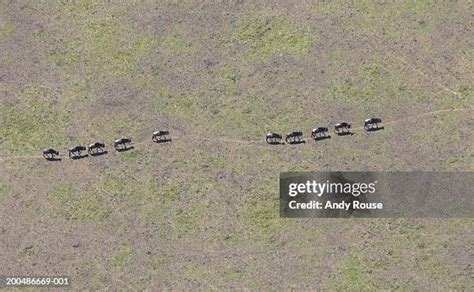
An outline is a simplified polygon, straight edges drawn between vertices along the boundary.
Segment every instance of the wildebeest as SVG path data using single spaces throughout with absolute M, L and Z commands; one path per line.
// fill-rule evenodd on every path
M 95 143 L 88 145 L 88 151 L 91 155 L 99 153 L 103 153 L 104 152 L 105 144 L 106 143 L 96 142 Z
M 290 144 L 298 143 L 302 142 L 302 138 L 303 134 L 301 131 L 295 131 L 287 134 L 285 138 L 285 141 Z
M 319 127 L 312 130 L 311 137 L 314 139 L 322 137 L 327 137 L 326 134 L 329 130 L 327 127 Z
M 52 148 L 48 148 L 43 150 L 43 157 L 48 160 L 51 160 L 55 158 L 55 156 L 59 156 L 59 151 L 56 150 Z
M 161 130 L 153 132 L 152 136 L 152 140 L 157 143 L 162 142 L 170 141 L 169 137 L 168 139 L 169 131 L 167 130 Z
M 81 153 L 82 151 L 86 151 L 86 147 L 81 145 L 77 145 L 68 149 L 69 155 L 69 157 L 81 157 Z
M 282 139 L 282 135 L 278 133 L 273 132 L 266 134 L 266 142 L 269 144 L 279 144 Z
M 124 150 L 128 149 L 128 143 L 131 143 L 131 139 L 129 138 L 119 138 L 114 141 L 114 148 L 118 150 Z
M 350 124 L 346 122 L 343 122 L 336 124 L 334 128 L 334 132 L 337 134 L 343 134 L 350 133 L 351 124 Z
M 367 131 L 374 129 L 375 129 L 379 128 L 378 124 L 382 122 L 382 119 L 380 118 L 369 118 L 365 120 L 364 121 L 364 129 Z

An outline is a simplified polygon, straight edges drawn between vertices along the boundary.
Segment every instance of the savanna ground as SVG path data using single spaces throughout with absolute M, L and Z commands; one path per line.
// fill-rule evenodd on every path
M 329 141 L 271 147 L 264 144 L 234 142 L 230 140 L 263 140 L 266 131 L 304 130 L 307 137 L 311 128 L 346 120 L 359 126 L 364 117 L 379 116 L 389 121 L 433 111 L 452 108 L 471 109 L 473 98 L 473 9 L 471 1 L 444 2 L 432 1 L 356 1 L 349 3 L 326 1 L 167 1 L 0 1 L 0 266 L 0 275 L 69 275 L 74 289 L 157 289 L 162 288 L 247 289 L 462 290 L 473 290 L 473 219 L 315 219 L 299 220 L 278 218 L 278 180 L 280 171 L 351 170 L 421 170 L 472 171 L 472 111 L 446 112 L 398 122 L 370 135 L 359 131 L 352 137 L 333 137 Z M 36 158 L 44 147 L 58 147 L 63 155 L 66 148 L 78 143 L 110 142 L 121 134 L 143 142 L 155 129 L 168 128 L 176 138 L 171 144 L 141 144 L 131 151 L 73 161 L 50 162 Z

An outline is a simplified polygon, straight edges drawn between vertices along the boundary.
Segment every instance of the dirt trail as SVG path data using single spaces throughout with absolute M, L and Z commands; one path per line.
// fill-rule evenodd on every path
M 201 136 L 191 135 L 181 135 L 183 136 L 173 137 L 172 140 L 201 140 L 215 142 L 236 143 L 250 145 L 261 146 L 265 146 L 268 144 L 263 140 L 245 140 L 226 138 L 214 138 Z M 399 119 L 388 121 L 384 121 L 383 124 L 384 126 L 403 122 L 427 116 L 443 113 L 462 111 L 472 111 L 472 109 L 460 108 L 456 108 L 452 109 L 444 109 L 430 112 L 422 113 L 416 115 L 404 117 Z M 29 156 L 0 156 L 0 161 L 12 160 L 31 159 L 44 159 L 44 157 L 40 155 L 33 155 Z M 132 144 L 134 147 L 150 143 L 154 143 L 148 139 L 146 139 Z M 119 152 L 113 148 L 103 149 L 109 153 Z M 359 131 L 364 129 L 362 126 L 357 128 L 352 128 L 352 131 Z

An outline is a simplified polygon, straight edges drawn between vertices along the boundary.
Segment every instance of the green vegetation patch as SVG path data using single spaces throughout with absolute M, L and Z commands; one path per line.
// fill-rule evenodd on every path
M 150 155 L 145 149 L 141 149 L 138 147 L 134 147 L 134 148 L 128 151 L 121 153 L 120 158 L 121 159 L 128 162 L 137 161 L 142 161 L 145 156 Z
M 246 51 L 246 56 L 252 60 L 262 60 L 278 53 L 286 53 L 298 55 L 305 53 L 310 49 L 312 42 L 311 36 L 297 27 L 295 23 L 290 19 L 286 17 L 282 17 L 257 16 L 245 19 L 240 25 L 235 35 L 238 42 Z
M 47 90 L 40 86 L 35 85 L 26 87 L 17 94 L 21 102 L 16 103 L 9 101 L 0 101 L 0 140 L 0 145 L 4 148 L 13 153 L 17 153 L 21 152 L 22 154 L 36 152 L 49 145 L 55 145 L 66 140 L 65 134 L 61 129 L 68 119 L 63 108 Z
M 0 23 L 0 40 L 6 39 L 14 35 L 15 33 L 15 27 L 13 24 L 9 23 Z
M 198 233 L 203 231 L 206 224 L 205 218 L 208 213 L 208 207 L 206 202 L 201 203 L 177 210 L 175 218 L 172 222 L 173 231 L 180 235 L 185 234 L 193 234 Z
M 115 19 L 107 19 L 91 20 L 81 25 L 78 29 L 80 33 L 77 37 L 70 40 L 58 41 L 50 52 L 50 58 L 56 65 L 71 70 L 80 65 L 92 77 L 108 76 L 119 77 L 125 76 L 133 71 L 140 60 L 151 52 L 154 45 L 154 40 L 150 37 L 142 35 L 135 36 L 131 41 L 123 43 L 119 42 L 119 34 L 127 29 Z
M 10 189 L 9 185 L 4 181 L 2 180 L 0 180 L 0 202 L 7 198 L 9 193 Z
M 49 60 L 58 66 L 67 74 L 76 73 L 82 75 L 74 80 L 75 84 L 83 83 L 82 79 L 93 82 L 99 78 L 108 78 L 131 77 L 134 71 L 143 59 L 153 51 L 156 44 L 155 38 L 132 30 L 128 25 L 126 15 L 127 9 L 126 5 L 113 5 L 102 10 L 101 4 L 89 3 L 78 1 L 61 3 L 57 13 L 60 24 L 54 29 L 47 30 L 40 35 L 50 46 L 48 54 Z M 69 86 L 74 87 L 74 83 Z
M 423 101 L 431 98 L 423 88 L 413 80 L 407 79 L 404 73 L 392 67 L 379 63 L 373 63 L 361 67 L 353 77 L 339 79 L 334 81 L 330 89 L 329 93 L 331 101 L 343 104 L 351 103 L 352 106 L 362 112 L 366 110 L 367 104 L 369 104 L 374 112 L 383 112 L 383 109 L 389 107 L 395 109 L 399 107 L 406 107 L 411 104 L 418 104 Z
M 112 173 L 113 172 L 108 172 L 103 175 L 97 183 L 93 186 L 92 190 L 101 194 L 106 197 L 110 198 L 121 197 L 127 197 L 134 194 L 139 188 L 138 183 L 134 182 L 134 178 L 127 177 L 127 175 L 122 172 L 118 172 Z
M 440 224 L 431 222 L 427 224 L 411 219 L 401 219 L 389 222 L 394 229 L 391 234 L 374 237 L 372 233 L 368 233 L 364 236 L 358 231 L 352 233 L 354 250 L 349 258 L 342 259 L 338 265 L 339 274 L 332 283 L 332 288 L 343 291 L 347 290 L 356 291 L 395 290 L 402 288 L 412 290 L 430 283 L 435 287 L 440 287 L 444 290 L 465 290 L 466 286 L 461 282 L 455 282 L 459 278 L 454 265 L 445 263 L 443 249 L 457 241 L 458 235 L 446 233 L 447 226 L 443 226 L 444 232 L 440 232 Z M 375 232 L 380 235 L 385 228 L 380 225 Z M 416 278 L 408 276 L 417 274 Z
M 337 278 L 334 282 L 337 290 L 364 291 L 372 291 L 377 289 L 372 279 L 368 274 L 368 270 L 365 263 L 358 256 L 354 256 L 342 263 L 341 269 L 341 273 L 338 279 Z
M 99 194 L 92 192 L 88 193 L 82 192 L 74 187 L 74 185 L 70 183 L 58 183 L 52 190 L 47 193 L 47 197 L 53 208 L 53 214 L 68 220 L 101 220 L 107 218 L 111 212 L 110 208 L 106 204 L 104 200 Z
M 174 53 L 189 53 L 193 51 L 194 49 L 193 44 L 182 35 L 177 33 L 173 33 L 166 36 L 161 42 L 161 47 L 162 47 Z
M 0 3 L 0 13 L 5 13 L 8 9 L 6 4 L 2 3 Z
M 208 287 L 210 283 L 209 282 L 214 278 L 215 274 L 213 270 L 206 266 L 195 264 L 197 263 L 189 263 L 186 267 L 186 268 L 183 272 L 183 277 L 188 281 L 194 284 L 196 284 L 200 286 Z
M 243 201 L 240 209 L 241 211 L 243 221 L 242 222 L 251 232 L 253 238 L 258 241 L 284 229 L 288 226 L 287 221 L 281 218 L 279 214 L 279 201 L 277 197 L 273 196 L 274 192 L 270 186 L 272 185 L 267 182 L 265 185 L 262 181 L 250 194 L 250 195 L 247 199 Z
M 443 91 L 443 93 L 436 101 L 436 109 L 459 108 L 470 108 L 474 99 L 474 87 L 469 85 L 460 85 L 456 88 L 457 96 L 451 92 Z
M 205 181 L 206 180 L 190 182 L 180 178 L 171 178 L 166 180 L 159 179 L 157 180 L 150 179 L 142 188 L 142 201 L 147 203 L 143 207 L 143 217 L 145 221 L 149 221 L 164 220 L 170 223 L 170 229 L 166 229 L 167 235 L 172 237 L 175 235 L 179 237 L 185 236 L 196 235 L 202 232 L 208 222 L 207 218 L 210 211 L 209 203 L 205 197 L 209 188 L 209 182 Z M 181 204 L 190 199 L 193 203 L 186 205 Z
M 15 29 L 16 31 L 15 25 L 10 22 L 6 20 L 7 18 L 0 17 L 0 41 L 6 39 L 7 39 L 15 34 Z M 7 5 L 2 3 L 0 3 L 0 14 L 4 14 L 8 9 Z
M 79 273 L 88 279 L 88 289 L 99 290 L 101 287 L 105 287 L 109 284 L 107 276 L 104 272 L 99 265 L 103 264 L 98 262 L 94 259 L 89 259 L 85 257 L 79 257 L 72 261 L 70 265 Z
M 132 258 L 132 253 L 130 247 L 126 244 L 122 244 L 124 245 L 119 246 L 112 257 L 111 258 L 112 263 L 116 266 L 121 267 L 127 266 L 131 262 Z
M 145 192 L 143 196 L 144 200 L 146 203 L 143 212 L 143 216 L 146 221 L 150 221 L 164 216 L 165 211 L 169 209 L 178 198 L 180 194 L 179 188 L 179 184 L 174 180 L 170 180 L 166 182 L 162 181 L 154 181 L 149 183 L 145 189 L 144 187 Z
M 270 233 L 274 231 L 279 230 L 282 225 L 280 221 L 278 214 L 278 202 L 254 202 L 254 204 L 249 204 L 245 211 L 245 217 L 248 224 L 253 226 L 266 233 Z

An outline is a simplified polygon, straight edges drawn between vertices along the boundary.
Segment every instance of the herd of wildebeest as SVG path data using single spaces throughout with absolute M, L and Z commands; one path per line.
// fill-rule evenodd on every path
M 87 146 L 81 145 L 77 145 L 68 149 L 68 153 L 70 158 L 74 159 L 78 159 L 87 156 L 87 154 L 82 154 L 87 152 L 92 156 L 96 156 L 106 154 L 107 152 L 105 149 L 105 143 L 100 142 L 96 142 Z M 124 151 L 134 148 L 130 145 L 132 141 L 130 138 L 126 138 L 122 137 L 114 140 L 114 148 L 118 151 Z M 157 143 L 162 143 L 172 141 L 169 137 L 169 131 L 165 130 L 160 130 L 152 133 L 152 140 Z M 59 156 L 59 151 L 53 148 L 48 148 L 43 150 L 43 157 L 48 160 L 61 160 L 56 156 Z
M 327 133 L 329 132 L 329 128 L 325 127 L 317 127 L 312 130 L 311 135 L 311 139 L 318 140 L 328 139 L 331 137 Z M 367 131 L 373 131 L 383 129 L 383 127 L 379 127 L 379 123 L 383 122 L 381 118 L 370 118 L 365 120 L 364 121 L 364 129 Z M 334 132 L 340 136 L 349 135 L 353 134 L 350 130 L 352 125 L 346 122 L 342 122 L 334 125 Z M 285 137 L 285 141 L 290 144 L 296 144 L 304 142 L 303 137 L 303 132 L 299 131 L 294 131 L 289 133 Z M 275 132 L 266 134 L 266 139 L 267 143 L 272 144 L 282 144 L 281 140 L 284 139 L 282 135 Z
M 96 156 L 106 154 L 105 143 L 100 142 L 96 142 L 87 146 L 77 145 L 68 149 L 69 158 L 76 159 L 85 157 L 87 152 L 92 156 Z M 311 138 L 317 141 L 318 140 L 329 139 L 330 135 L 326 134 L 330 131 L 327 127 L 317 127 L 312 130 L 311 134 Z M 130 145 L 132 141 L 130 138 L 120 138 L 115 140 L 114 141 L 114 148 L 118 151 L 124 151 L 134 148 Z M 294 144 L 303 143 L 303 132 L 299 131 L 293 131 L 285 135 L 285 141 L 290 144 Z M 381 118 L 369 118 L 364 121 L 364 129 L 367 131 L 373 131 L 383 129 L 383 127 L 378 127 L 382 120 Z M 152 141 L 159 143 L 170 142 L 169 134 L 169 130 L 160 130 L 152 133 Z M 344 122 L 334 125 L 334 133 L 340 136 L 347 135 L 351 135 L 351 124 Z M 266 142 L 269 144 L 284 144 L 280 141 L 284 138 L 280 133 L 272 132 L 266 135 Z M 43 150 L 43 157 L 48 160 L 61 160 L 56 156 L 59 156 L 59 151 L 53 148 L 48 148 Z

